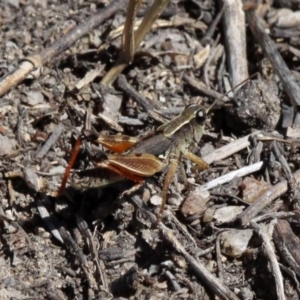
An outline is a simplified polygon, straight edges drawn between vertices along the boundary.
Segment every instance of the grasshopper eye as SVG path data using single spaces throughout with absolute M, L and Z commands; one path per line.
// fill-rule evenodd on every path
M 196 122 L 199 124 L 204 124 L 206 120 L 206 114 L 205 110 L 202 110 L 202 109 L 198 111 L 196 115 Z

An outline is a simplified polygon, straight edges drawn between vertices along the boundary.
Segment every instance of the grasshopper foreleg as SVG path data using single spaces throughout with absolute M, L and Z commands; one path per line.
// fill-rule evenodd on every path
M 188 159 L 195 163 L 196 164 L 203 170 L 208 169 L 209 167 L 209 165 L 200 157 L 186 150 L 187 151 L 182 151 L 183 155 Z

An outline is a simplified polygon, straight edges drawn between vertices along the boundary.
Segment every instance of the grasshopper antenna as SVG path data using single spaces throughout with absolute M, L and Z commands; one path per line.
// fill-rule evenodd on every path
M 61 182 L 61 185 L 58 191 L 58 196 L 60 196 L 63 192 L 65 190 L 66 184 L 70 174 L 72 168 L 75 162 L 79 152 L 79 150 L 82 144 L 82 137 L 80 134 L 77 139 L 70 159 L 67 167 L 64 174 L 63 178 Z
M 237 88 L 245 83 L 254 77 L 259 73 L 257 72 L 253 74 L 246 79 L 241 82 L 237 85 L 231 89 L 219 99 L 216 99 L 211 106 L 207 109 L 206 113 L 209 114 L 209 113 L 216 104 L 219 100 L 220 101 L 231 92 L 235 90 Z

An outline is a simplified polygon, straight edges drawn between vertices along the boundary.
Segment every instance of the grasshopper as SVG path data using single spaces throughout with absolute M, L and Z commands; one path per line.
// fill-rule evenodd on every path
M 160 126 L 154 131 L 144 137 L 138 139 L 125 136 L 96 136 L 93 134 L 86 134 L 85 137 L 94 142 L 100 143 L 109 149 L 120 154 L 109 154 L 101 161 L 95 162 L 96 172 L 93 176 L 86 177 L 83 180 L 75 179 L 72 185 L 77 188 L 101 187 L 126 178 L 134 181 L 138 183 L 142 183 L 144 177 L 149 177 L 162 170 L 165 165 L 169 165 L 164 180 L 162 191 L 162 202 L 159 213 L 159 220 L 163 213 L 167 197 L 168 189 L 173 180 L 182 155 L 198 165 L 202 169 L 207 169 L 208 165 L 199 157 L 191 152 L 191 148 L 199 142 L 204 132 L 204 128 L 206 119 L 206 110 L 201 106 L 197 104 L 191 104 L 186 107 L 181 114 L 168 122 Z M 67 169 L 60 188 L 59 195 L 64 190 L 70 171 L 73 165 L 82 142 L 82 137 L 78 137 Z M 157 157 L 161 155 L 165 155 L 163 161 Z

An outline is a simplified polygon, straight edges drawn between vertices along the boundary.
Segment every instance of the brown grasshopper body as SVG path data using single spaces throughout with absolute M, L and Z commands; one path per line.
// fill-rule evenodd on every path
M 191 104 L 185 108 L 179 116 L 157 128 L 157 130 L 138 140 L 123 136 L 108 137 L 102 136 L 92 139 L 101 143 L 111 150 L 116 149 L 123 154 L 108 154 L 106 159 L 100 162 L 96 162 L 95 165 L 99 169 L 94 176 L 79 178 L 80 174 L 74 174 L 72 185 L 76 188 L 84 189 L 94 187 L 102 187 L 125 178 L 141 183 L 144 177 L 149 177 L 162 170 L 164 165 L 168 165 L 168 170 L 165 177 L 162 192 L 162 204 L 160 210 L 160 215 L 162 214 L 166 201 L 168 189 L 175 175 L 179 161 L 182 155 L 194 162 L 204 170 L 209 167 L 202 159 L 191 152 L 191 148 L 199 142 L 203 134 L 206 117 L 206 113 L 202 106 L 195 104 Z M 157 157 L 162 155 L 165 157 L 161 159 Z M 121 151 L 129 149 L 126 153 Z

